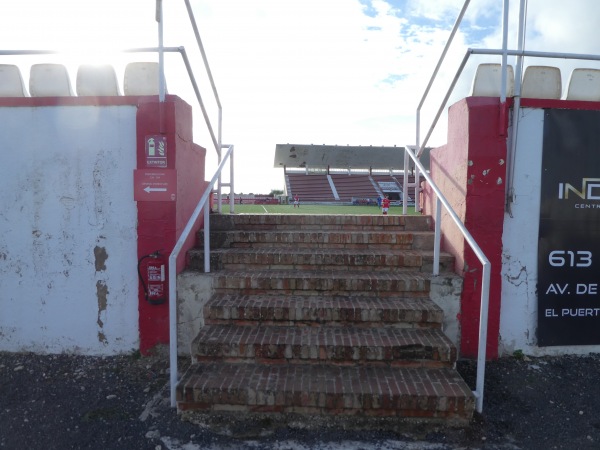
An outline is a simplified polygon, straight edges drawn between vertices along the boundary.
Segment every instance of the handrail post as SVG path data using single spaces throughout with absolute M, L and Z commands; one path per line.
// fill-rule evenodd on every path
M 210 200 L 208 206 L 204 208 L 204 236 L 203 240 L 204 254 L 204 272 L 209 274 L 211 270 L 210 265 Z
M 217 183 L 217 196 L 218 200 L 217 211 L 220 215 L 222 212 L 222 179 L 220 171 L 219 173 Z M 219 149 L 217 153 L 218 153 L 218 162 L 219 164 L 223 161 L 222 160 L 221 150 Z M 230 193 L 231 195 L 231 190 Z
M 439 276 L 439 269 L 441 246 L 441 211 L 442 207 L 441 200 L 436 195 L 435 218 L 434 248 L 433 274 L 435 276 Z
M 172 259 L 173 251 L 169 258 L 168 273 L 169 295 L 169 341 L 170 387 L 170 401 L 171 407 L 176 407 L 176 386 L 178 382 L 178 363 L 177 358 L 178 354 L 177 347 L 177 324 L 176 279 L 177 275 L 176 264 L 176 256 Z
M 484 387 L 487 344 L 487 337 L 489 310 L 489 296 L 490 274 L 491 270 L 489 262 L 483 264 L 481 294 L 479 328 L 478 358 L 477 363 L 476 389 L 475 393 L 476 397 L 476 409 L 480 414 L 483 409 Z
M 403 169 L 404 173 L 403 178 L 403 205 L 402 214 L 405 215 L 407 214 L 408 187 L 409 160 L 409 157 L 405 149 L 404 154 L 404 164 Z
M 230 210 L 230 214 L 233 214 L 235 209 L 235 200 L 234 177 L 234 153 L 232 150 L 230 157 L 229 156 L 230 174 L 230 191 L 232 195 L 230 195 L 230 204 L 229 206 Z
M 421 211 L 422 209 L 420 203 L 420 176 L 419 167 L 415 165 L 414 176 L 414 190 L 415 200 L 414 198 L 415 206 L 415 211 Z

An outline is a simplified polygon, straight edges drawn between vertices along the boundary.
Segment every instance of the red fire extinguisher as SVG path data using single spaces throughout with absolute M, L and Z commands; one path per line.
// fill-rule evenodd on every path
M 145 294 L 145 298 L 151 305 L 158 305 L 164 303 L 167 298 L 167 264 L 164 256 L 158 250 L 150 254 L 142 256 L 138 261 L 138 275 Z

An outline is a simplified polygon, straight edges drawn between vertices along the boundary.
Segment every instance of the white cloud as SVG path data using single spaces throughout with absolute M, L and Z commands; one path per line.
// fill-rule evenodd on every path
M 407 5 L 409 10 L 413 16 L 421 17 L 437 21 L 443 21 L 447 20 L 454 21 L 458 13 L 464 2 L 463 0 L 440 0 L 432 1 L 408 0 Z

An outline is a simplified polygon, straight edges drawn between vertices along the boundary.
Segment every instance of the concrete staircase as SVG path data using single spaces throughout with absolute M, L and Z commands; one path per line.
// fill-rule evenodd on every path
M 456 423 L 468 423 L 474 411 L 474 395 L 455 370 L 456 348 L 442 331 L 443 311 L 429 297 L 433 252 L 433 234 L 430 230 L 430 218 L 422 216 L 262 215 L 211 215 L 211 274 L 197 274 L 210 277 L 211 296 L 204 306 L 204 325 L 191 344 L 193 364 L 177 387 L 178 410 L 222 411 L 419 418 Z M 203 251 L 200 247 L 189 254 L 190 270 L 202 270 Z M 441 276 L 452 280 L 453 259 L 448 255 L 441 255 Z

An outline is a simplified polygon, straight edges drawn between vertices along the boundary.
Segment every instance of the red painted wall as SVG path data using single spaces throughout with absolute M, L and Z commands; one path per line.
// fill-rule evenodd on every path
M 506 139 L 507 109 L 500 106 L 499 98 L 469 97 L 458 102 L 449 108 L 448 145 L 431 151 L 431 174 L 467 228 L 490 261 L 492 266 L 487 350 L 488 358 L 496 358 L 498 354 L 498 344 L 500 315 L 502 231 L 504 216 L 504 199 L 506 168 Z M 443 247 L 456 257 L 456 270 L 464 276 L 460 315 L 461 335 L 461 354 L 465 357 L 473 357 L 477 355 L 481 293 L 481 263 L 452 222 L 442 219 Z M 425 212 L 432 215 L 434 198 L 431 191 L 425 189 Z
M 168 96 L 162 106 L 157 100 L 140 103 L 137 118 L 137 169 L 146 169 L 145 137 L 151 135 L 165 135 L 167 140 L 167 170 L 176 170 L 176 201 L 138 201 L 138 259 L 159 249 L 167 259 L 208 184 L 205 180 L 205 150 L 192 142 L 192 109 L 187 103 L 175 96 Z M 140 285 L 139 306 L 140 350 L 144 354 L 156 345 L 169 342 L 169 326 L 168 303 L 153 306 L 145 300 L 143 289 Z M 187 251 L 195 244 L 195 233 L 191 233 L 177 259 L 177 272 L 181 271 L 185 266 L 185 258 Z M 201 214 L 194 229 L 200 226 L 203 219 Z
M 500 104 L 499 98 L 481 97 L 468 97 L 449 107 L 447 145 L 431 151 L 431 175 L 491 263 L 490 298 L 487 349 L 487 357 L 491 359 L 498 356 L 500 324 L 502 254 L 502 240 L 504 216 L 508 115 L 511 111 L 512 99 L 508 99 L 505 105 Z M 456 271 L 464 276 L 464 285 L 461 300 L 461 312 L 458 318 L 461 328 L 460 354 L 465 357 L 476 357 L 478 348 L 479 319 L 481 295 L 481 264 L 451 220 L 445 220 L 442 212 L 443 248 L 456 257 Z M 597 102 L 538 99 L 521 99 L 521 107 L 541 108 L 598 109 Z M 435 196 L 426 185 L 423 194 L 424 213 L 433 215 Z

